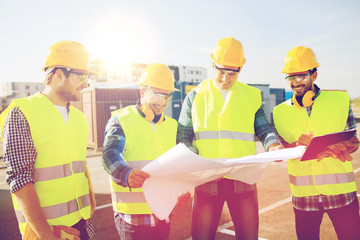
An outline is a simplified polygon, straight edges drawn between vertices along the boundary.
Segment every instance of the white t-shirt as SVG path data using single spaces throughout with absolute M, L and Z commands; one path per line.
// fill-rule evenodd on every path
M 227 96 L 227 95 L 229 91 L 230 90 L 220 90 L 221 93 L 224 99 L 225 101 Z
M 55 105 L 57 109 L 58 109 L 66 123 L 67 124 L 68 124 L 68 120 L 69 116 L 68 115 L 68 111 L 66 107 L 67 106 L 59 106 Z

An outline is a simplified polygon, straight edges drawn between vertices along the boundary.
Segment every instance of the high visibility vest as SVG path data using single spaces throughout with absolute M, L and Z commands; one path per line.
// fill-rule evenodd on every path
M 86 219 L 90 218 L 90 200 L 88 180 L 85 175 L 86 157 L 86 152 L 89 130 L 87 121 L 83 113 L 70 105 L 68 125 L 64 120 L 59 111 L 47 97 L 40 93 L 29 97 L 20 99 L 13 100 L 7 110 L 5 110 L 1 117 L 1 129 L 3 129 L 6 117 L 11 109 L 16 106 L 20 108 L 26 118 L 29 125 L 33 142 L 37 152 L 34 168 L 34 177 L 35 181 L 34 186 L 38 196 L 43 213 L 49 225 L 59 225 L 72 226 L 82 219 Z M 20 232 L 24 234 L 26 222 L 15 197 L 12 193 L 12 198 L 15 211 L 19 224 Z
M 126 137 L 124 159 L 129 167 L 140 169 L 150 162 L 158 157 L 176 145 L 177 124 L 176 120 L 166 116 L 164 121 L 161 123 L 153 125 L 141 116 L 136 106 L 132 105 L 115 111 L 111 114 L 117 117 L 121 125 Z M 142 188 L 132 188 L 130 192 L 129 187 L 122 187 L 110 179 L 112 200 L 113 204 L 113 210 L 125 214 L 152 214 L 152 212 L 146 201 Z
M 315 136 L 327 134 L 345 130 L 349 109 L 349 98 L 346 92 L 322 91 L 320 95 L 315 100 L 312 107 L 311 116 L 309 117 L 304 108 L 299 108 L 291 104 L 291 100 L 286 101 L 274 108 L 273 114 L 276 129 L 281 137 L 290 144 L 296 142 L 303 133 L 314 132 Z M 336 195 L 356 191 L 355 179 L 351 162 L 341 162 L 340 160 L 329 157 L 321 160 L 320 162 L 315 159 L 301 162 L 300 159 L 287 160 L 290 186 L 293 195 L 297 197 L 313 196 L 321 194 L 326 195 Z
M 194 99 L 192 107 L 192 119 L 194 132 L 195 136 L 194 145 L 198 150 L 200 156 L 210 159 L 237 158 L 254 154 L 256 153 L 255 136 L 254 124 L 255 120 L 255 114 L 261 106 L 261 91 L 255 88 L 237 81 L 230 89 L 225 101 L 220 91 L 214 86 L 212 78 L 201 83 L 195 90 L 197 94 Z

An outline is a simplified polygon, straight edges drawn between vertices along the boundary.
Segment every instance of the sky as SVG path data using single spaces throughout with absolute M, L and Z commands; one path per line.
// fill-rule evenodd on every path
M 86 47 L 93 59 L 103 59 L 110 63 L 118 63 L 128 61 L 150 64 L 159 62 L 168 65 L 198 66 L 207 68 L 209 79 L 213 76 L 210 54 L 219 39 L 232 36 L 242 42 L 246 61 L 238 80 L 245 83 L 258 84 L 269 84 L 271 88 L 283 88 L 290 89 L 282 71 L 287 53 L 296 46 L 305 46 L 313 49 L 320 64 L 318 71 L 318 78 L 315 83 L 322 89 L 330 89 L 347 90 L 351 98 L 360 97 L 360 0 L 303 0 L 299 1 L 265 0 L 217 0 L 183 0 L 179 1 L 163 0 L 67 0 L 58 1 L 48 0 L 0 0 L 0 84 L 7 82 L 42 82 L 45 76 L 42 70 L 47 50 L 54 43 L 64 40 L 78 41 Z

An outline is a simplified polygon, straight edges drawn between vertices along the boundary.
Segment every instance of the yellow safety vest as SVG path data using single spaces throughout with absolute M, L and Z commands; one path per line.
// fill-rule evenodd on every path
M 315 100 L 312 107 L 311 116 L 309 117 L 304 108 L 299 108 L 291 104 L 291 99 L 275 107 L 273 113 L 275 126 L 279 134 L 284 140 L 290 144 L 296 142 L 303 133 L 314 132 L 315 136 L 327 134 L 342 131 L 345 129 L 348 116 L 349 106 L 349 98 L 346 92 L 322 91 L 320 95 Z M 299 159 L 288 160 L 288 172 L 290 180 L 290 187 L 293 195 L 297 197 L 312 196 L 321 194 L 326 195 L 336 195 L 356 191 L 355 179 L 351 162 L 342 162 L 338 159 L 330 158 L 323 158 L 320 162 L 315 159 L 301 162 Z
M 141 116 L 136 106 L 132 105 L 112 112 L 112 115 L 117 117 L 121 125 L 126 137 L 124 159 L 129 167 L 142 169 L 141 168 L 167 151 L 176 145 L 177 121 L 167 116 L 162 123 L 153 125 Z M 131 190 L 127 187 L 123 187 L 117 184 L 110 178 L 113 207 L 113 210 L 125 214 L 152 214 L 152 212 L 146 201 L 142 188 L 132 188 Z
M 49 225 L 61 225 L 72 226 L 82 219 L 86 219 L 90 218 L 90 199 L 88 181 L 85 175 L 86 157 L 86 150 L 87 146 L 89 129 L 87 120 L 82 112 L 70 105 L 68 125 L 64 120 L 59 111 L 47 97 L 40 93 L 29 97 L 20 99 L 13 100 L 9 107 L 1 114 L 1 130 L 3 128 L 6 118 L 10 110 L 17 105 L 20 108 L 29 124 L 32 138 L 34 144 L 37 152 L 34 168 L 34 177 L 35 181 L 34 186 L 40 201 L 40 205 Z M 19 224 L 20 232 L 24 234 L 26 222 L 14 195 L 12 194 L 13 203 L 15 211 Z
M 256 153 L 255 136 L 254 124 L 255 120 L 255 114 L 261 106 L 261 94 L 260 90 L 245 84 L 237 82 L 231 87 L 225 101 L 220 91 L 214 86 L 212 78 L 201 83 L 195 90 L 197 94 L 194 99 L 192 107 L 192 119 L 195 136 L 194 145 L 198 150 L 200 156 L 211 159 L 236 158 L 251 155 Z

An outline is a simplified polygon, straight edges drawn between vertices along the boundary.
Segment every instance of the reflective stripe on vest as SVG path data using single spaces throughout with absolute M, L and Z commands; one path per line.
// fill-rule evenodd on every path
M 46 219 L 48 220 L 64 216 L 70 214 L 90 205 L 90 196 L 91 195 L 88 194 L 81 196 L 76 200 L 76 199 L 67 202 L 54 205 L 46 207 L 42 207 L 42 211 Z M 23 215 L 21 210 L 15 210 L 15 212 L 18 222 L 23 223 L 27 222 L 26 221 L 24 215 Z
M 291 104 L 291 100 L 288 100 L 274 108 L 273 115 L 276 129 L 281 137 L 289 144 L 296 142 L 302 134 L 312 131 L 317 135 L 322 135 L 345 130 L 349 111 L 349 97 L 346 92 L 334 91 L 322 91 L 313 103 L 310 117 L 304 108 L 299 108 Z M 327 157 L 318 162 L 316 159 L 307 161 L 301 161 L 298 159 L 292 159 L 287 161 L 290 184 L 290 188 L 293 196 L 298 197 L 315 196 L 320 194 L 327 195 L 337 195 L 356 191 L 356 185 L 353 173 L 352 163 L 348 161 L 342 162 L 338 159 Z
M 349 183 L 355 181 L 355 177 L 353 172 L 348 172 L 350 173 L 329 174 L 323 175 L 318 175 L 314 176 L 316 185 L 336 184 L 345 183 Z M 301 186 L 314 185 L 313 177 L 312 175 L 304 176 L 298 176 L 298 177 L 291 175 L 289 175 L 290 183 L 297 186 Z
M 63 165 L 44 168 L 36 168 L 34 172 L 34 178 L 36 182 L 45 181 L 61 178 L 66 177 L 72 175 L 70 164 L 69 163 Z M 84 161 L 76 161 L 72 162 L 72 168 L 74 173 L 84 173 L 85 171 L 86 162 Z
M 69 119 L 67 125 L 55 105 L 45 96 L 39 93 L 29 97 L 13 100 L 8 109 L 1 114 L 0 122 L 6 118 L 11 109 L 17 106 L 22 112 L 31 130 L 31 136 L 37 153 L 34 168 L 34 186 L 42 208 L 49 225 L 62 225 L 71 226 L 83 219 L 88 219 L 90 216 L 89 191 L 89 183 L 85 174 L 86 162 L 86 152 L 89 131 L 87 119 L 83 113 L 72 106 L 69 107 Z M 19 216 L 19 228 L 21 233 L 24 234 L 26 224 L 20 214 L 16 214 Z M 20 211 L 20 207 L 13 193 L 12 195 L 13 205 L 15 211 Z M 46 112 L 46 118 L 44 118 L 44 112 Z
M 195 134 L 195 138 L 196 140 L 211 139 L 218 139 L 220 138 L 225 139 L 229 139 L 247 141 L 254 141 L 255 137 L 255 134 L 241 132 L 231 131 L 225 131 L 223 130 L 219 132 L 215 131 L 206 131 L 196 132 Z
M 200 156 L 209 159 L 219 159 L 236 158 L 251 155 L 256 153 L 254 124 L 255 120 L 255 115 L 261 106 L 261 91 L 246 84 L 236 81 L 227 94 L 225 100 L 220 91 L 215 86 L 212 78 L 204 81 L 193 90 L 197 93 L 193 101 L 191 110 L 193 127 L 195 136 L 194 145 L 198 150 Z
M 124 159 L 129 167 L 141 169 L 142 168 L 168 150 L 176 145 L 177 123 L 174 119 L 165 116 L 165 120 L 161 123 L 157 124 L 150 123 L 142 117 L 138 111 L 137 107 L 133 105 L 112 112 L 112 115 L 117 117 L 126 137 L 126 149 L 124 153 Z M 110 175 L 111 187 L 111 193 L 113 205 L 113 210 L 125 214 L 151 214 L 152 212 L 146 201 L 146 200 L 141 188 L 132 188 L 131 190 L 127 187 L 123 187 L 112 181 Z

